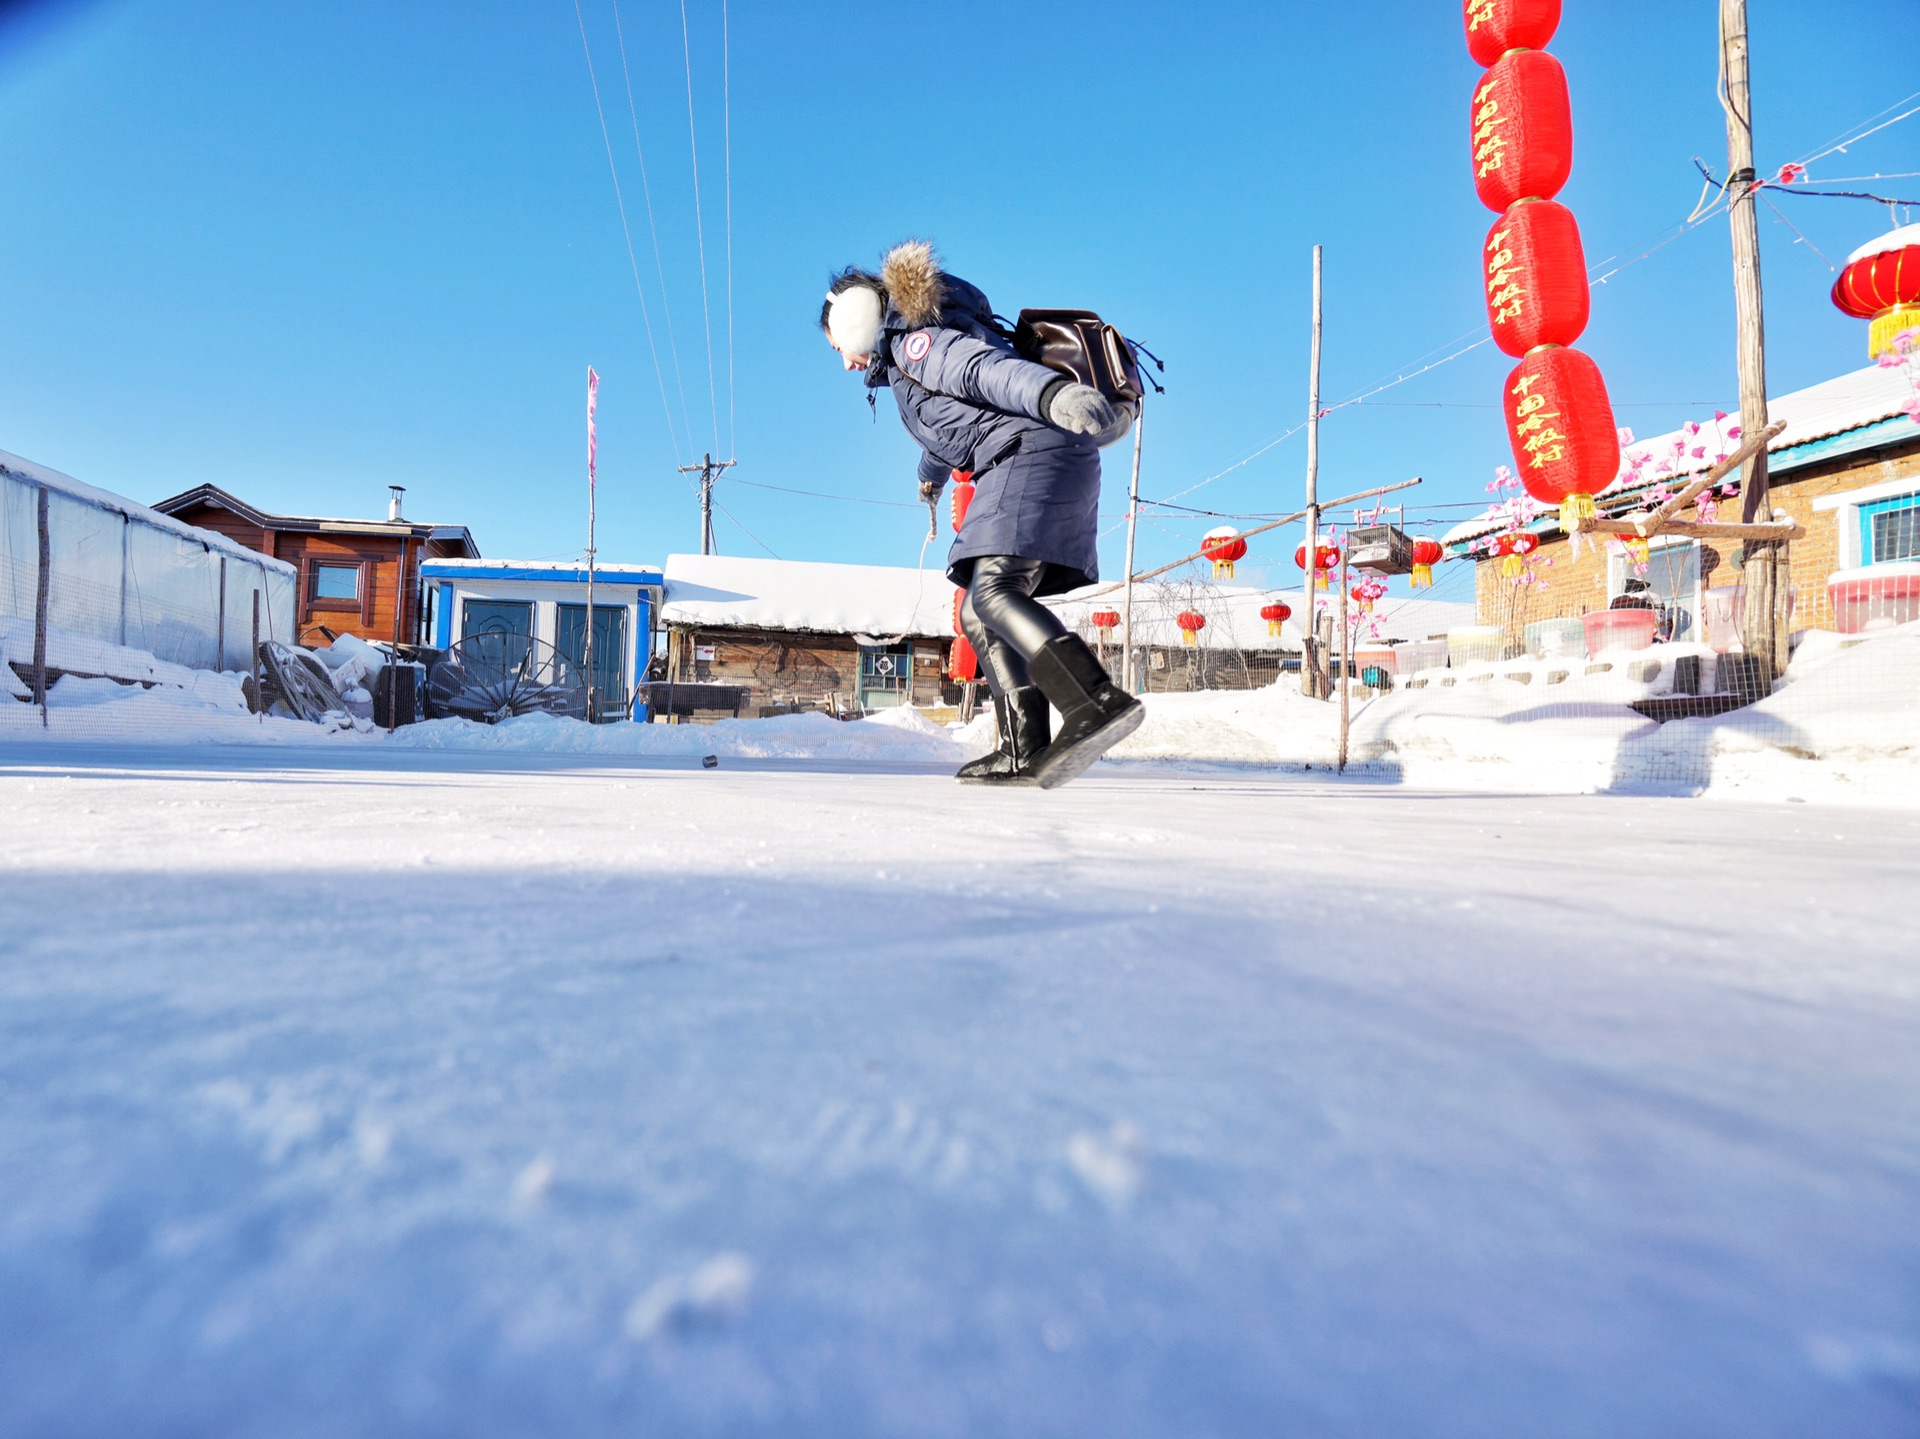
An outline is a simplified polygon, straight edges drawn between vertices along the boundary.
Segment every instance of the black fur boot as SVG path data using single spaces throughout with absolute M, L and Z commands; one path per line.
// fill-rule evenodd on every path
M 1001 742 L 994 752 L 961 766 L 955 777 L 964 783 L 1033 784 L 1033 759 L 1049 745 L 1050 713 L 1046 699 L 1038 687 L 1028 686 L 1011 690 L 1006 698 L 994 697 L 993 704 Z
M 1146 715 L 1142 704 L 1116 687 L 1098 659 L 1076 635 L 1064 635 L 1048 641 L 1029 662 L 1031 677 L 1062 717 L 1061 726 L 1051 745 L 1033 761 L 1039 787 L 1052 789 L 1078 776 L 1106 751 L 1136 730 Z

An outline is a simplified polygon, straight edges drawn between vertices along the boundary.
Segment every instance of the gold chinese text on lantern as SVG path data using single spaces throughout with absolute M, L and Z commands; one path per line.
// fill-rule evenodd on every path
M 1506 243 L 1513 230 L 1508 226 L 1502 226 L 1489 237 L 1486 282 L 1490 308 L 1495 323 L 1520 316 L 1525 310 L 1526 291 L 1518 282 L 1524 275 L 1524 270 L 1514 262 L 1516 257 Z
M 1531 468 L 1540 469 L 1565 458 L 1566 435 L 1553 423 L 1561 417 L 1557 411 L 1545 411 L 1546 397 L 1530 393 L 1538 376 L 1526 375 L 1519 380 L 1510 392 L 1521 397 L 1514 410 L 1516 418 L 1515 434 L 1526 436 L 1524 447 L 1530 457 L 1528 463 Z
M 1477 179 L 1501 168 L 1504 152 L 1510 143 L 1498 132 L 1509 123 L 1509 117 L 1502 116 L 1499 101 L 1493 98 L 1494 85 L 1489 83 L 1482 86 L 1476 95 L 1476 106 L 1472 139 Z

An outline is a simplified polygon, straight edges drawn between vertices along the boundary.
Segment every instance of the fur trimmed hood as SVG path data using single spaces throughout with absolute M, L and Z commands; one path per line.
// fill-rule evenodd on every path
M 895 246 L 886 256 L 881 269 L 880 278 L 892 306 L 908 327 L 916 329 L 938 324 L 948 301 L 947 279 L 930 242 L 910 240 Z

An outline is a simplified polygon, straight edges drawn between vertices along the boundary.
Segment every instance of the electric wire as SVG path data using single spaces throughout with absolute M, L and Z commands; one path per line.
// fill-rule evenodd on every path
M 729 393 L 729 417 L 728 444 L 730 457 L 735 453 L 736 435 L 735 430 L 736 410 L 734 315 L 734 275 L 733 252 L 730 115 L 730 26 L 727 0 L 721 0 L 723 54 L 723 141 L 726 259 L 727 355 L 727 373 Z
M 690 47 L 690 37 L 685 0 L 681 0 L 680 7 L 683 35 L 683 55 L 685 70 L 697 242 L 706 343 L 710 406 L 714 449 L 719 450 L 716 387 L 711 320 L 698 157 Z
M 598 119 L 609 164 L 618 210 L 649 347 L 655 370 L 676 464 L 682 456 L 664 381 L 664 371 L 659 361 L 643 286 L 640 280 L 630 229 L 618 178 L 617 168 L 606 123 L 583 16 L 578 0 L 574 4 Z
M 749 529 L 717 499 L 712 503 L 722 514 L 770 556 L 776 559 L 783 558 Z
M 637 121 L 637 112 L 618 0 L 612 0 L 612 9 L 630 115 L 633 138 L 643 186 L 643 194 L 666 328 L 683 419 L 690 447 L 692 443 L 693 426 L 685 393 L 683 369 L 677 348 L 677 337 L 671 313 L 670 301 L 654 208 L 651 202 L 650 183 Z M 676 450 L 676 465 L 680 459 Z

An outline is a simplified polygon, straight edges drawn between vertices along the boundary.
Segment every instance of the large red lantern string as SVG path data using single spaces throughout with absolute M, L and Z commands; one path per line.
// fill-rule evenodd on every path
M 1482 201 L 1498 213 L 1524 198 L 1551 199 L 1565 185 L 1572 167 L 1572 134 L 1569 96 L 1564 72 L 1556 59 L 1543 51 L 1523 50 L 1505 55 L 1489 70 L 1474 93 L 1471 119 L 1475 187 Z
M 1585 329 L 1590 301 L 1577 225 L 1565 207 L 1550 203 L 1570 175 L 1573 150 L 1571 111 L 1565 76 L 1557 60 L 1540 49 L 1557 29 L 1560 0 L 1465 0 L 1463 11 L 1469 50 L 1487 69 L 1474 92 L 1471 112 L 1474 182 L 1482 202 L 1501 214 L 1482 253 L 1491 328 L 1500 348 L 1522 360 L 1507 379 L 1502 403 L 1521 481 L 1534 500 L 1559 507 L 1560 527 L 1570 534 L 1598 511 L 1593 497 L 1612 483 L 1619 470 L 1619 440 L 1604 382 L 1594 361 L 1568 347 Z
M 1516 359 L 1543 345 L 1571 346 L 1586 328 L 1590 313 L 1590 288 L 1578 226 L 1570 210 L 1554 201 L 1521 201 L 1503 214 L 1490 230 L 1483 253 L 1489 324 L 1498 347 Z
M 966 592 L 956 589 L 953 604 L 953 626 L 955 638 L 950 648 L 948 670 L 948 677 L 956 681 L 971 681 L 979 678 L 978 657 L 962 629 L 960 615 Z
M 1413 588 L 1430 587 L 1433 583 L 1432 568 L 1443 558 L 1443 549 L 1437 541 L 1427 537 L 1422 537 L 1412 540 L 1411 551 L 1412 568 L 1411 583 Z
M 1490 67 L 1507 52 L 1516 49 L 1543 50 L 1556 32 L 1561 16 L 1561 0 L 1465 0 L 1464 15 L 1468 47 L 1474 59 L 1484 67 Z
M 1235 562 L 1245 556 L 1248 550 L 1247 542 L 1233 526 L 1221 526 L 1210 531 L 1201 539 L 1201 553 L 1212 562 L 1215 578 L 1233 578 Z
M 1908 225 L 1855 250 L 1832 290 L 1832 300 L 1845 314 L 1869 321 L 1869 356 L 1876 359 L 1895 348 L 1895 339 L 1903 330 L 1920 328 L 1920 225 Z
M 1275 602 L 1263 606 L 1260 611 L 1260 616 L 1268 623 L 1268 632 L 1270 636 L 1277 637 L 1281 635 L 1284 621 L 1291 617 L 1292 611 L 1290 606 L 1282 602 Z
M 1176 616 L 1176 624 L 1181 631 L 1183 645 L 1194 646 L 1198 641 L 1198 632 L 1205 627 L 1207 621 L 1203 615 L 1190 611 L 1183 611 Z
M 975 494 L 975 484 L 970 471 L 951 470 L 953 485 L 951 500 L 951 517 L 953 530 L 957 533 L 961 530 Z

